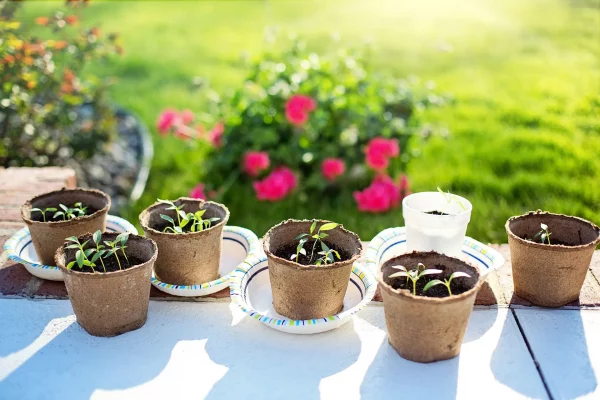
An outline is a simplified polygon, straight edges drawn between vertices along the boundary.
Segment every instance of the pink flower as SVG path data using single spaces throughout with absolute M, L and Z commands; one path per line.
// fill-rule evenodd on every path
M 171 109 L 167 109 L 162 112 L 157 121 L 156 125 L 159 132 L 162 136 L 165 136 L 173 126 L 177 124 L 179 120 L 179 116 L 176 110 Z
M 224 125 L 222 122 L 218 122 L 213 128 L 209 134 L 209 139 L 212 144 L 217 148 L 222 146 L 222 138 L 224 131 Z
M 243 168 L 244 172 L 251 176 L 257 176 L 260 172 L 269 168 L 270 163 L 268 154 L 265 152 L 249 151 L 244 155 L 243 164 Z
M 183 111 L 182 110 L 181 117 L 182 123 L 185 125 L 189 125 L 194 119 L 195 118 L 194 114 L 191 110 L 187 109 Z
M 279 167 L 261 181 L 257 181 L 253 184 L 256 194 L 258 200 L 273 201 L 277 201 L 286 197 L 290 192 L 294 190 L 297 185 L 297 179 L 293 171 L 286 167 Z
M 311 97 L 303 95 L 294 95 L 287 101 L 286 106 L 285 114 L 286 112 L 286 117 L 290 123 L 297 126 L 301 126 L 308 120 L 310 112 L 314 111 L 316 107 L 316 103 Z
M 207 197 L 205 193 L 205 185 L 201 183 L 197 185 L 190 191 L 189 196 L 193 198 L 200 199 L 207 199 Z
M 363 190 L 362 192 L 358 191 L 354 192 L 354 197 L 360 211 L 376 213 L 386 212 L 398 206 L 402 197 L 401 188 L 397 186 L 389 176 L 385 175 L 379 175 L 374 180 L 371 185 Z
M 345 170 L 345 164 L 342 159 L 332 158 L 328 158 L 323 161 L 321 168 L 321 171 L 324 177 L 328 180 L 332 182 L 339 176 L 343 174 Z
M 410 190 L 410 183 L 408 177 L 404 174 L 403 174 L 400 179 L 399 187 L 402 193 L 403 197 L 408 195 L 411 193 Z
M 389 139 L 378 137 L 371 140 L 366 147 L 366 161 L 368 166 L 373 169 L 379 171 L 385 170 L 389 165 L 389 159 L 399 156 L 400 151 L 397 139 Z

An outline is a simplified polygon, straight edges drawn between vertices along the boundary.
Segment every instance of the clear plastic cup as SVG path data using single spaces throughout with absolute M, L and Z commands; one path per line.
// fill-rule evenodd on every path
M 471 214 L 472 204 L 466 199 L 460 196 L 445 194 L 438 192 L 422 192 L 409 195 L 403 199 L 402 207 L 406 228 L 407 251 L 436 251 L 451 256 L 458 257 L 462 256 L 462 246 Z M 431 211 L 438 211 L 449 215 L 427 214 Z

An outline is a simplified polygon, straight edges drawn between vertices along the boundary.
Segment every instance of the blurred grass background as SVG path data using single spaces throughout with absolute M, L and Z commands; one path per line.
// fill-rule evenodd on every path
M 174 198 L 186 194 L 202 177 L 203 148 L 188 153 L 177 138 L 158 138 L 154 126 L 158 113 L 167 107 L 202 111 L 205 98 L 189 90 L 193 76 L 205 77 L 217 91 L 241 85 L 245 72 L 240 61 L 240 53 L 260 54 L 265 26 L 276 26 L 284 36 L 293 32 L 307 41 L 308 48 L 320 51 L 336 49 L 330 35 L 338 33 L 342 44 L 349 47 L 369 41 L 374 44 L 372 64 L 399 77 L 413 74 L 436 83 L 439 91 L 453 95 L 453 105 L 425 111 L 424 120 L 449 128 L 451 137 L 431 139 L 409 168 L 413 191 L 434 190 L 438 186 L 469 198 L 475 207 L 467 234 L 482 241 L 507 242 L 503 226 L 507 218 L 535 208 L 576 215 L 600 222 L 600 0 L 579 1 L 549 0 L 483 0 L 399 2 L 394 0 L 332 0 L 324 1 L 130 1 L 94 2 L 84 13 L 86 24 L 99 23 L 104 34 L 113 31 L 121 33 L 125 50 L 123 57 L 93 70 L 100 75 L 118 78 L 111 91 L 115 102 L 137 114 L 150 127 L 154 135 L 155 157 L 145 195 L 124 215 L 133 222 L 141 210 L 158 198 Z M 286 218 L 325 218 L 340 222 L 367 241 L 386 227 L 403 225 L 401 209 L 382 215 L 359 214 L 350 193 L 338 200 L 314 198 L 303 204 L 296 197 L 277 203 L 257 203 L 251 187 L 234 187 L 225 201 L 232 212 L 230 224 L 248 227 L 260 236 L 271 226 Z M 26 2 L 24 11 L 32 24 L 36 16 L 57 6 L 48 2 Z

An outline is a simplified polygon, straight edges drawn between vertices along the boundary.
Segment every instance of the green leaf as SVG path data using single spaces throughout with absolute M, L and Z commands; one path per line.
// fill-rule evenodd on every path
M 322 241 L 320 241 L 322 250 L 326 252 L 327 252 L 331 249 Z
M 442 273 L 444 271 L 437 269 L 428 269 L 421 271 L 418 276 L 418 278 L 419 278 L 426 275 L 430 275 Z
M 297 240 L 304 237 L 308 236 L 308 234 L 304 233 L 302 234 L 301 234 L 294 238 L 293 240 Z
M 102 251 L 100 252 L 95 253 L 91 260 L 92 263 L 94 263 L 102 256 L 103 252 Z
M 327 223 L 321 226 L 319 230 L 320 231 L 325 231 L 330 230 L 336 228 L 339 224 L 332 222 L 331 223 Z
M 428 282 L 423 289 L 423 293 L 424 292 L 428 291 L 431 287 L 441 284 L 445 284 L 444 285 L 446 284 L 440 280 L 437 280 L 437 279 Z
M 84 250 L 84 252 L 85 256 L 89 258 L 90 255 L 94 252 L 95 252 L 95 249 L 93 248 L 88 249 Z
M 402 271 L 407 272 L 407 271 L 406 267 L 405 267 L 401 265 L 396 265 L 398 266 L 392 266 L 392 268 L 397 269 Z
M 316 266 L 320 266 L 322 264 L 322 260 L 320 259 L 318 259 L 315 264 Z
M 325 238 L 329 236 L 327 233 L 319 233 L 319 238 Z
M 70 236 L 72 237 L 69 237 L 65 239 L 66 241 L 79 243 L 78 239 L 74 236 Z
M 341 258 L 339 254 L 336 250 L 332 250 L 332 251 L 337 257 L 339 261 Z
M 75 264 L 77 262 L 73 261 L 67 264 L 67 269 L 70 269 L 68 270 L 72 269 L 72 268 Z
M 71 244 L 73 245 L 70 245 L 64 248 L 69 249 L 76 249 L 80 247 L 76 244 Z
M 83 266 L 84 256 L 82 251 L 80 249 L 76 254 L 76 259 L 77 263 L 81 269 Z
M 187 219 L 187 215 L 183 210 L 179 209 L 177 211 L 179 215 L 182 219 Z
M 68 212 L 69 208 L 66 206 L 62 204 L 59 204 L 59 206 L 63 211 Z
M 179 233 L 183 233 L 183 231 L 181 227 L 177 226 L 175 228 L 175 232 Z
M 312 238 L 319 239 L 319 235 L 318 234 L 314 234 L 312 237 Z
M 389 278 L 404 277 L 408 277 L 408 273 L 406 272 L 400 271 L 402 272 L 397 272 L 392 274 L 387 277 Z
M 53 207 L 48 207 L 50 208 L 46 208 L 45 211 L 48 212 L 53 212 L 57 211 L 57 209 Z
M 317 224 L 317 223 L 316 219 L 312 224 L 310 228 L 310 234 L 312 234 L 313 233 L 315 228 Z
M 181 228 L 184 228 L 189 222 L 190 221 L 186 218 L 182 218 L 179 224 L 180 229 Z
M 195 215 L 197 219 L 201 219 L 204 214 L 205 214 L 206 210 L 207 209 L 202 209 L 198 211 L 195 214 Z
M 58 211 L 60 212 L 56 212 L 53 216 L 53 218 L 57 218 L 59 216 L 63 216 L 64 214 L 64 212 Z
M 43 213 L 45 212 L 38 208 L 33 208 L 29 211 L 33 212 L 36 211 L 42 213 Z
M 169 216 L 162 214 L 160 214 L 160 217 L 165 220 L 173 224 L 174 224 L 174 220 Z
M 130 233 L 128 232 L 123 232 L 117 236 L 115 240 L 118 241 L 120 241 L 123 246 L 127 241 L 129 237 Z
M 97 230 L 93 235 L 93 239 L 94 243 L 98 244 L 99 243 L 101 239 L 102 233 L 100 230 Z
M 460 271 L 455 271 L 457 272 L 452 273 L 449 279 L 459 278 L 460 277 L 466 277 L 470 278 L 471 276 L 468 274 L 464 272 Z

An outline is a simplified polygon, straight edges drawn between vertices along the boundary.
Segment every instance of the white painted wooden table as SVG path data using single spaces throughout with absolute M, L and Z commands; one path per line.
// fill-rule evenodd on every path
M 460 356 L 452 360 L 425 365 L 407 361 L 399 357 L 387 343 L 382 305 L 374 304 L 363 310 L 348 324 L 336 331 L 310 336 L 295 336 L 275 331 L 249 318 L 227 303 L 187 303 L 151 301 L 148 323 L 139 330 L 112 338 L 98 338 L 87 335 L 76 323 L 69 300 L 49 300 L 0 299 L 0 399 L 152 399 L 200 398 L 227 399 L 359 399 L 400 398 L 469 399 L 548 398 L 547 393 L 511 311 L 507 309 L 478 309 L 474 311 Z M 569 340 L 585 340 L 583 336 L 570 333 L 568 324 L 573 324 L 572 311 L 518 311 L 526 332 L 531 329 L 534 352 L 539 353 L 542 366 L 549 365 L 547 375 L 555 398 L 565 398 L 572 394 L 592 394 L 584 389 L 577 391 L 563 389 L 560 373 L 576 367 L 570 376 L 578 383 L 596 382 L 594 371 L 579 380 L 577 372 L 585 372 L 600 361 L 597 347 L 590 346 L 590 362 L 580 344 Z M 557 360 L 550 349 L 561 343 L 576 353 Z M 595 314 L 588 327 L 599 330 L 600 314 Z M 562 325 L 561 318 L 567 323 L 563 328 L 549 329 Z

